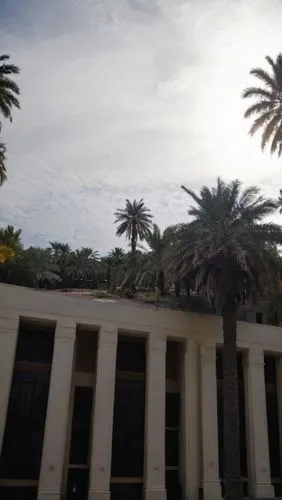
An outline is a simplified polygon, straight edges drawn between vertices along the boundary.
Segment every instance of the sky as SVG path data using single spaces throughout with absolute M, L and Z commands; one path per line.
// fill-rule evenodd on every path
M 10 54 L 12 62 L 21 67 L 21 73 L 17 80 L 21 88 L 21 111 L 15 111 L 13 123 L 3 123 L 2 137 L 8 148 L 8 180 L 0 190 L 0 226 L 11 224 L 22 229 L 24 245 L 47 246 L 49 241 L 69 242 L 72 247 L 89 246 L 103 254 L 115 246 L 125 246 L 126 242 L 115 237 L 114 210 L 125 205 L 125 199 L 143 198 L 154 215 L 154 220 L 161 228 L 186 220 L 190 201 L 180 184 L 199 191 L 202 185 L 212 186 L 219 175 L 226 181 L 238 178 L 246 185 L 254 184 L 261 187 L 265 195 L 277 197 L 282 177 L 282 161 L 260 151 L 259 137 L 251 138 L 248 133 L 251 123 L 242 117 L 248 103 L 241 100 L 242 89 L 256 82 L 249 74 L 250 69 L 257 66 L 267 68 L 266 54 L 275 58 L 282 49 L 282 0 L 47 0 L 0 0 L 0 52 Z

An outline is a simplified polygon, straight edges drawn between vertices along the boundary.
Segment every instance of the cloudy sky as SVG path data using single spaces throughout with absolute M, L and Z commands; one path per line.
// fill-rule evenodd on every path
M 0 207 L 0 224 L 12 224 L 23 229 L 24 244 L 47 245 L 49 240 L 67 241 L 74 247 L 86 245 L 103 252 L 122 243 L 115 235 L 113 211 L 124 204 L 124 199 L 143 198 L 154 214 L 155 220 L 162 228 L 169 224 L 185 220 L 189 199 L 180 188 L 181 183 L 197 190 L 203 183 L 211 186 L 219 175 L 228 180 L 239 177 L 245 184 L 259 184 L 267 195 L 277 196 L 282 180 L 282 161 L 261 153 L 258 138 L 250 138 L 247 133 L 250 125 L 242 116 L 246 104 L 239 98 L 243 88 L 253 83 L 248 71 L 255 66 L 265 66 L 264 55 L 276 56 L 282 49 L 282 0 L 47 0 L 0 0 L 0 53 L 10 53 L 13 62 L 20 66 L 21 112 L 15 112 L 13 124 L 4 123 L 3 135 L 8 147 L 8 182 L 1 188 Z

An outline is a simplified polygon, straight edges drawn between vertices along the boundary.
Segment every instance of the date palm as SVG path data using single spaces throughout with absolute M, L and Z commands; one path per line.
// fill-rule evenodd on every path
M 125 234 L 126 238 L 130 241 L 131 251 L 131 276 L 129 281 L 131 284 L 132 291 L 135 291 L 136 271 L 136 250 L 138 239 L 141 241 L 148 237 L 150 233 L 152 224 L 152 216 L 149 209 L 145 206 L 143 198 L 139 201 L 135 200 L 132 202 L 128 199 L 126 199 L 126 205 L 124 209 L 117 209 L 114 215 L 116 216 L 115 224 L 118 224 L 116 232 L 116 235 L 120 237 Z
M 282 153 L 282 55 L 280 52 L 275 61 L 270 57 L 266 55 L 266 60 L 270 67 L 268 72 L 261 68 L 254 68 L 249 73 L 262 82 L 262 86 L 254 87 L 249 87 L 244 90 L 242 96 L 245 99 L 254 99 L 254 103 L 245 111 L 245 118 L 249 118 L 253 117 L 254 121 L 249 133 L 253 136 L 258 130 L 262 129 L 261 146 L 263 151 L 266 145 L 270 143 L 270 154 L 276 153 L 280 157 Z
M 181 226 L 179 238 L 182 243 L 182 252 L 177 254 L 177 259 L 182 260 L 182 276 L 191 273 L 197 290 L 206 295 L 222 318 L 223 340 L 223 405 L 224 427 L 224 467 L 225 499 L 230 500 L 239 500 L 243 498 L 241 482 L 239 429 L 239 412 L 236 349 L 237 338 L 236 327 L 238 306 L 250 292 L 259 290 L 262 278 L 265 283 L 278 261 L 277 244 L 282 242 L 282 226 L 263 222 L 264 217 L 272 214 L 277 209 L 277 201 L 262 198 L 257 187 L 249 187 L 241 193 L 240 182 L 236 180 L 228 184 L 219 179 L 215 188 L 202 187 L 199 195 L 183 186 L 182 187 L 196 204 L 187 211 L 192 219 L 191 223 Z
M 16 75 L 20 72 L 19 67 L 13 64 L 9 63 L 10 55 L 1 55 L 0 58 L 0 111 L 4 118 L 8 119 L 12 122 L 12 111 L 13 107 L 20 108 L 20 105 L 18 97 L 20 95 L 20 91 L 19 87 L 15 81 L 10 76 Z
M 143 199 L 139 201 L 135 200 L 132 202 L 126 198 L 126 205 L 124 209 L 118 209 L 114 214 L 116 218 L 115 223 L 118 224 L 116 232 L 117 236 L 121 236 L 125 234 L 127 239 L 130 240 L 131 250 L 132 254 L 136 253 L 136 248 L 138 239 L 142 241 L 147 237 L 150 233 L 152 222 L 152 216 L 149 209 L 145 205 Z
M 143 264 L 143 269 L 141 269 L 140 278 L 140 282 L 142 283 L 147 280 L 153 281 L 154 287 L 159 290 L 160 294 L 164 297 L 167 278 L 166 280 L 166 263 L 165 261 L 168 251 L 172 244 L 174 235 L 172 227 L 167 227 L 162 233 L 157 224 L 153 224 L 153 229 L 150 234 L 146 238 L 146 242 L 149 248 L 149 253 L 147 254 Z

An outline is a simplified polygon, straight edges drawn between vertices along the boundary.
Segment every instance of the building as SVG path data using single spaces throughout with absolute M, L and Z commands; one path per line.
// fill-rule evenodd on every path
M 154 308 L 127 301 L 103 301 L 72 297 L 7 285 L 0 285 L 0 496 L 4 500 L 59 500 L 65 498 L 84 500 L 181 500 L 220 500 L 222 496 L 222 418 L 221 321 L 219 317 Z M 238 358 L 241 436 L 241 466 L 245 495 L 256 498 L 273 498 L 282 495 L 281 467 L 282 429 L 282 329 L 261 324 L 238 322 Z

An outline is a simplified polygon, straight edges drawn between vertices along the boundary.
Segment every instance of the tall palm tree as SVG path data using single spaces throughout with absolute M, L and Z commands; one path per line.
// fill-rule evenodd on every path
M 187 211 L 192 218 L 192 222 L 179 228 L 184 234 L 182 252 L 182 275 L 192 273 L 197 290 L 205 294 L 215 307 L 218 314 L 222 315 L 223 341 L 223 389 L 225 496 L 226 500 L 239 500 L 243 498 L 241 483 L 240 462 L 238 386 L 237 377 L 236 346 L 236 326 L 238 306 L 249 292 L 259 289 L 262 276 L 267 276 L 270 263 L 275 265 L 278 258 L 276 244 L 282 242 L 282 226 L 263 222 L 264 217 L 273 213 L 277 206 L 277 202 L 261 197 L 257 187 L 250 187 L 240 192 L 240 182 L 236 180 L 228 184 L 219 179 L 215 188 L 202 187 L 199 195 L 184 186 L 181 186 L 196 204 Z M 177 258 L 181 257 L 178 251 Z
M 6 147 L 4 143 L 0 142 L 0 185 L 2 185 L 5 181 L 7 179 L 5 162 L 6 160 Z
M 15 107 L 19 109 L 20 105 L 18 97 L 20 94 L 20 90 L 18 85 L 14 81 L 11 76 L 19 73 L 20 71 L 19 67 L 13 64 L 8 63 L 10 56 L 8 55 L 1 55 L 0 58 L 0 111 L 5 118 L 12 121 L 12 108 Z M 1 130 L 1 123 L 0 128 Z
M 116 218 L 115 223 L 118 224 L 116 232 L 117 236 L 121 236 L 125 234 L 127 239 L 130 240 L 131 250 L 132 254 L 136 253 L 136 248 L 138 239 L 142 241 L 147 237 L 150 233 L 152 222 L 152 216 L 149 209 L 145 205 L 142 198 L 139 202 L 135 199 L 132 203 L 130 200 L 126 199 L 126 205 L 124 209 L 118 209 L 114 214 Z
M 266 60 L 270 66 L 270 73 L 261 68 L 254 68 L 249 73 L 262 82 L 262 86 L 256 87 L 249 87 L 244 90 L 242 96 L 245 99 L 254 99 L 255 101 L 245 112 L 245 118 L 254 117 L 254 122 L 249 132 L 252 136 L 260 129 L 262 129 L 261 147 L 263 151 L 265 147 L 270 142 L 270 154 L 277 153 L 279 158 L 282 153 L 282 55 L 280 52 L 275 61 L 270 57 L 266 55 Z
M 149 275 L 153 275 L 154 287 L 159 290 L 160 294 L 163 296 L 165 295 L 166 275 L 165 277 L 166 272 L 165 259 L 169 249 L 172 244 L 174 234 L 172 227 L 167 227 L 162 233 L 157 224 L 153 224 L 153 230 L 145 239 L 150 251 L 146 256 L 145 265 L 141 271 L 140 280 L 142 283 Z
M 131 251 L 131 276 L 129 281 L 131 284 L 132 291 L 135 291 L 136 271 L 136 251 L 138 239 L 142 241 L 150 234 L 152 223 L 152 215 L 147 207 L 146 207 L 143 198 L 139 201 L 135 200 L 132 202 L 126 198 L 126 205 L 124 209 L 117 209 L 114 215 L 116 216 L 115 224 L 118 224 L 116 232 L 116 235 L 120 237 L 125 234 L 127 239 L 130 241 Z

